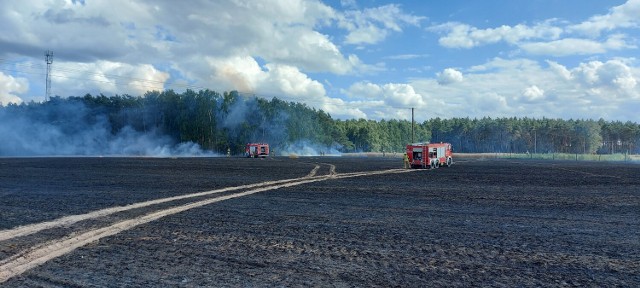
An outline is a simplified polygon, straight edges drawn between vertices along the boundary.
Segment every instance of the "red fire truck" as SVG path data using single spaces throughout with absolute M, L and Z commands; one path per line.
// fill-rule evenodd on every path
M 443 166 L 449 167 L 453 164 L 452 153 L 452 145 L 449 143 L 414 143 L 406 146 L 406 151 L 410 164 L 411 168 L 427 168 L 434 169 Z
M 269 154 L 269 145 L 265 143 L 247 143 L 246 146 L 245 152 L 245 156 L 250 158 L 267 157 Z

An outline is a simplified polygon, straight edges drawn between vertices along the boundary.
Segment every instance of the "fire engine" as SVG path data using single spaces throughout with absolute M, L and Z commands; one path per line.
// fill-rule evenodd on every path
M 267 157 L 269 154 L 269 145 L 265 143 L 247 143 L 246 146 L 245 152 L 245 156 L 250 158 Z
M 443 166 L 449 167 L 453 164 L 452 153 L 452 145 L 449 143 L 414 143 L 406 146 L 406 151 L 410 164 L 411 168 L 427 168 L 434 169 Z

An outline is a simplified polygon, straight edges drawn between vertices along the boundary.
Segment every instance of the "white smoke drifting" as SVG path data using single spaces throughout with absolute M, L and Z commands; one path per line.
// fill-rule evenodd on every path
M 0 135 L 4 138 L 0 142 L 0 156 L 69 156 L 73 155 L 88 156 L 148 156 L 157 157 L 180 156 L 216 156 L 212 153 L 203 151 L 198 144 L 191 142 L 177 143 L 168 136 L 154 130 L 145 132 L 137 131 L 130 126 L 126 126 L 114 133 L 108 120 L 104 114 L 93 115 L 85 105 L 79 102 L 69 101 L 61 101 L 36 107 L 27 113 L 19 113 L 25 107 L 11 106 L 0 109 Z
M 321 145 L 315 144 L 310 141 L 302 140 L 294 143 L 286 144 L 281 148 L 281 151 L 276 151 L 277 156 L 341 156 L 342 153 L 335 147 L 328 147 Z

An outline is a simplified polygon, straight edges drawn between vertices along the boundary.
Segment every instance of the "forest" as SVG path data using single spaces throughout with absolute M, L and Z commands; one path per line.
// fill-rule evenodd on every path
M 640 153 L 640 127 L 639 123 L 585 119 L 483 118 L 456 118 L 446 119 L 434 118 L 413 125 L 407 120 L 334 119 L 327 113 L 300 103 L 242 95 L 235 91 L 220 93 L 209 90 L 177 92 L 172 90 L 147 92 L 144 96 L 117 95 L 111 96 L 87 94 L 81 97 L 53 97 L 48 101 L 0 106 L 0 133 L 5 138 L 0 145 L 0 156 L 38 155 L 137 155 L 211 153 L 241 155 L 247 142 L 265 142 L 270 144 L 273 150 L 284 153 L 310 149 L 316 153 L 371 152 L 402 152 L 406 144 L 413 142 L 451 142 L 456 152 L 473 153 L 568 153 L 585 154 Z

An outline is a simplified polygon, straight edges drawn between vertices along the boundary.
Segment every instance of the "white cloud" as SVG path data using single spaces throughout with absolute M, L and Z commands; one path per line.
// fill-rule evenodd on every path
M 260 46 L 252 47 L 251 55 L 256 55 L 262 57 L 271 62 L 297 66 L 305 70 L 312 72 L 329 72 L 337 74 L 346 74 L 357 68 L 349 58 L 342 55 L 337 46 L 330 41 L 327 36 L 314 31 L 308 31 L 308 28 L 300 27 L 290 27 L 272 31 L 272 40 L 278 41 L 270 41 L 265 38 L 263 43 L 255 43 Z M 295 38 L 295 42 L 290 40 Z
M 470 98 L 471 110 L 478 114 L 485 113 L 485 111 L 497 110 L 498 111 L 509 109 L 507 98 L 507 96 L 501 94 L 493 91 L 483 91 L 482 93 L 478 93 L 476 97 Z
M 23 78 L 16 78 L 10 75 L 7 75 L 0 71 L 0 105 L 6 105 L 10 103 L 19 104 L 24 101 L 16 94 L 21 94 L 28 91 L 29 87 L 27 80 Z
M 257 56 L 269 61 L 297 66 L 310 71 L 327 71 L 333 73 L 343 74 L 353 69 L 350 62 L 326 36 L 315 31 L 316 27 L 329 24 L 330 19 L 337 19 L 337 13 L 330 7 L 320 2 L 299 0 L 283 1 L 201 1 L 197 6 L 171 1 L 166 2 L 146 1 L 89 1 L 84 5 L 75 5 L 68 3 L 61 5 L 51 5 L 45 2 L 32 3 L 26 2 L 0 4 L 4 15 L 0 21 L 5 31 L 0 38 L 7 43 L 19 43 L 29 49 L 50 48 L 66 61 L 92 61 L 97 58 L 110 61 L 132 63 L 153 63 L 159 59 L 187 55 L 214 55 L 220 57 L 247 55 Z
M 533 85 L 528 87 L 523 90 L 522 95 L 526 101 L 533 102 L 538 101 L 544 99 L 544 90 L 535 85 Z
M 324 86 L 306 73 L 326 73 L 334 75 L 365 75 L 385 70 L 384 63 L 373 65 L 365 63 L 355 54 L 344 54 L 331 36 L 321 33 L 323 27 L 336 27 L 344 30 L 347 44 L 377 44 L 393 33 L 398 33 L 410 26 L 419 26 L 424 17 L 410 15 L 394 4 L 360 10 L 337 11 L 320 1 L 311 0 L 229 1 L 203 1 L 186 5 L 180 2 L 134 1 L 115 0 L 110 2 L 88 1 L 81 6 L 65 0 L 53 6 L 55 0 L 40 2 L 0 3 L 0 27 L 11 29 L 0 35 L 0 42 L 21 47 L 22 52 L 41 56 L 41 46 L 53 50 L 55 54 L 53 69 L 53 95 L 114 94 L 142 95 L 147 90 L 188 87 L 210 87 L 216 90 L 238 90 L 268 97 L 273 96 L 294 101 L 302 101 L 331 113 L 336 117 L 368 117 L 358 105 L 365 107 L 381 105 L 377 99 L 353 103 L 328 97 Z M 419 104 L 420 98 L 412 88 L 397 84 L 386 84 L 384 88 L 385 103 L 394 105 Z M 344 5 L 357 9 L 355 1 L 343 1 Z M 41 80 L 30 78 L 32 82 Z
M 631 65 L 634 60 L 615 59 L 603 62 L 597 61 L 584 62 L 574 67 L 566 67 L 556 62 L 548 61 L 546 68 L 531 60 L 495 58 L 482 65 L 468 69 L 463 81 L 452 85 L 440 85 L 436 78 L 416 79 L 410 82 L 416 93 L 423 96 L 426 107 L 439 107 L 428 110 L 435 114 L 429 117 L 449 117 L 453 114 L 458 117 L 482 117 L 486 116 L 497 117 L 524 117 L 581 118 L 621 120 L 640 120 L 636 111 L 640 103 L 640 69 Z
M 367 82 L 358 82 L 351 85 L 347 91 L 342 91 L 352 98 L 356 98 L 375 99 L 382 96 L 384 92 L 381 86 L 373 83 Z
M 340 0 L 341 6 L 344 7 L 352 9 L 357 9 L 358 5 L 357 6 L 356 0 Z
M 129 73 L 132 78 L 128 83 L 128 91 L 135 91 L 131 94 L 136 95 L 142 95 L 145 91 L 153 90 L 160 91 L 164 89 L 164 84 L 170 77 L 168 73 L 158 70 L 152 66 L 148 64 L 142 64 L 132 68 Z
M 496 57 L 481 65 L 473 66 L 467 71 L 474 72 L 484 72 L 494 70 L 517 71 L 521 71 L 525 72 L 533 70 L 538 67 L 538 63 L 534 60 L 522 58 L 518 59 L 507 59 Z M 523 75 L 519 74 L 514 75 L 514 77 L 524 76 L 526 77 L 528 75 Z
M 270 64 L 266 65 L 268 76 L 265 80 L 265 84 L 269 86 L 263 89 L 268 90 L 275 88 L 286 95 L 292 95 L 296 96 L 301 100 L 317 100 L 326 97 L 326 92 L 322 84 L 317 81 L 311 79 L 306 75 L 300 72 L 296 67 L 284 65 Z
M 243 57 L 217 58 L 210 57 L 206 59 L 212 70 L 212 80 L 226 90 L 236 90 L 251 93 L 280 95 L 284 94 L 299 100 L 305 100 L 320 99 L 327 96 L 322 84 L 317 81 L 311 79 L 295 67 L 281 64 L 267 64 L 263 67 L 260 67 L 257 61 L 248 55 Z
M 248 56 L 259 57 L 268 62 L 295 66 L 305 71 L 344 74 L 351 72 L 355 68 L 352 63 L 327 36 L 316 31 L 317 26 L 329 25 L 329 21 L 338 17 L 337 12 L 320 2 L 312 1 L 292 0 L 294 1 L 218 1 L 208 2 L 197 10 L 190 9 L 176 15 L 163 15 L 171 18 L 170 24 L 175 25 L 175 31 L 190 31 L 189 35 L 201 35 L 201 37 L 190 39 L 177 39 L 182 43 L 175 44 L 176 48 L 199 49 L 194 53 L 217 57 Z M 194 22 L 186 22 L 181 19 L 185 15 L 197 19 L 204 19 Z M 170 2 L 172 6 L 190 6 L 179 3 Z M 208 51 L 202 50 L 201 47 L 209 47 Z
M 620 33 L 608 35 L 603 39 L 595 39 L 604 31 L 610 31 L 619 28 L 635 28 L 640 27 L 640 0 L 631 0 L 626 3 L 611 9 L 609 14 L 591 17 L 589 20 L 577 25 L 568 25 L 555 19 L 550 19 L 532 26 L 523 24 L 512 26 L 503 25 L 498 27 L 481 29 L 467 24 L 456 22 L 449 22 L 429 27 L 428 30 L 445 35 L 439 37 L 439 44 L 444 47 L 469 49 L 481 46 L 503 42 L 518 47 L 529 54 L 542 55 L 548 55 L 558 57 L 573 55 L 585 55 L 602 54 L 611 51 L 636 48 L 635 39 L 629 39 L 627 35 Z M 591 38 L 582 38 L 586 34 Z M 582 35 L 575 35 L 576 31 Z
M 325 94 L 322 86 L 300 71 L 342 75 L 375 72 L 381 69 L 362 62 L 357 55 L 344 55 L 328 36 L 317 31 L 319 27 L 336 24 L 340 14 L 320 1 L 291 0 L 253 1 L 204 1 L 191 5 L 177 2 L 135 1 L 117 1 L 88 1 L 83 6 L 64 1 L 55 5 L 45 2 L 0 3 L 0 25 L 3 29 L 0 39 L 7 46 L 20 47 L 19 51 L 30 57 L 42 54 L 41 47 L 54 50 L 55 56 L 53 73 L 64 77 L 54 78 L 53 92 L 58 95 L 70 95 L 90 93 L 124 93 L 139 94 L 141 87 L 162 88 L 162 85 L 148 84 L 152 81 L 167 82 L 169 68 L 173 75 L 184 79 L 172 79 L 173 83 L 187 83 L 193 87 L 210 87 L 217 90 L 227 87 L 250 91 L 272 85 L 267 92 L 298 93 L 305 87 L 311 95 Z M 365 11 L 366 18 L 385 30 L 394 31 L 408 21 L 398 8 L 390 15 L 374 15 Z M 232 65 L 250 65 L 233 67 L 229 65 L 213 70 L 208 62 L 202 59 L 235 59 Z M 258 59 L 267 65 L 259 68 L 253 59 Z M 256 78 L 250 73 L 259 73 L 263 79 Z M 138 81 L 126 80 L 133 77 L 143 79 Z M 236 59 L 250 59 L 244 62 Z M 272 71 L 266 74 L 263 69 Z
M 209 57 L 205 58 L 211 70 L 209 73 L 211 76 L 210 82 L 219 85 L 220 89 L 225 90 L 237 90 L 243 92 L 248 92 L 255 93 L 257 90 L 258 83 L 264 81 L 266 74 L 260 67 L 253 57 L 247 56 L 234 56 L 236 57 L 223 58 Z
M 190 87 L 210 87 L 216 90 L 236 90 L 308 103 L 340 117 L 367 117 L 360 109 L 351 107 L 342 100 L 328 97 L 323 84 L 308 76 L 307 72 L 327 73 L 336 75 L 365 74 L 380 71 L 383 67 L 363 63 L 356 54 L 344 55 L 329 36 L 318 32 L 321 27 L 341 23 L 350 20 L 320 1 L 291 0 L 283 1 L 204 1 L 192 6 L 177 2 L 133 1 L 88 2 L 84 6 L 66 2 L 59 5 L 19 3 L 15 5 L 0 5 L 0 13 L 12 16 L 0 18 L 0 23 L 13 30 L 0 35 L 0 42 L 25 46 L 41 55 L 40 47 L 47 46 L 56 53 L 53 69 L 53 93 L 57 95 L 112 94 L 125 94 L 140 95 L 149 89 L 178 88 L 186 83 Z M 357 23 L 380 28 L 384 33 L 401 31 L 403 25 L 416 25 L 419 18 L 404 14 L 399 7 L 393 6 L 370 9 L 360 12 L 352 11 L 362 22 Z M 349 33 L 357 31 L 359 27 L 355 26 Z
M 399 84 L 392 83 L 383 85 L 384 97 L 389 105 L 404 108 L 415 106 L 423 106 L 424 102 L 421 95 L 415 92 L 414 88 L 408 84 Z
M 485 28 L 455 22 L 429 27 L 429 31 L 440 33 L 439 45 L 452 48 L 470 48 L 494 44 L 508 44 L 515 51 L 498 51 L 494 56 L 488 47 L 470 61 L 501 55 L 513 59 L 495 58 L 469 68 L 468 51 L 463 51 L 462 57 L 441 61 L 440 55 L 428 55 L 435 60 L 424 63 L 420 45 L 392 51 L 385 50 L 394 45 L 373 46 L 421 25 L 424 18 L 399 5 L 391 4 L 373 8 L 341 12 L 317 0 L 213 1 L 195 1 L 187 5 L 178 1 L 86 1 L 84 6 L 60 0 L 39 1 L 0 1 L 0 58 L 14 57 L 43 66 L 42 49 L 54 49 L 53 93 L 57 95 L 82 95 L 86 93 L 126 93 L 136 95 L 150 89 L 181 88 L 178 83 L 220 91 L 235 89 L 266 97 L 275 96 L 292 101 L 301 101 L 331 113 L 333 117 L 394 118 L 406 119 L 407 111 L 396 107 L 430 108 L 427 117 L 473 116 L 592 117 L 611 115 L 625 119 L 640 119 L 630 107 L 638 107 L 639 74 L 636 60 L 624 59 L 609 60 L 614 53 L 637 47 L 634 31 L 619 31 L 623 28 L 637 28 L 636 11 L 640 0 L 634 0 L 614 8 L 606 16 L 596 16 L 578 25 L 571 26 L 565 22 L 553 19 L 533 24 L 501 25 Z M 41 95 L 24 95 L 29 89 L 42 90 L 42 71 L 4 79 L 0 91 L 3 103 L 9 97 L 41 99 Z M 558 57 L 573 55 L 590 55 L 588 61 L 575 57 L 543 62 L 518 57 L 547 55 Z M 401 84 L 408 78 L 440 71 L 432 77 Z M 356 1 L 345 0 L 334 4 L 351 9 L 358 9 Z M 590 29 L 599 33 L 592 38 L 577 34 Z M 402 74 L 426 65 L 432 65 L 420 73 Z M 328 97 L 340 93 L 350 98 L 339 99 Z M 378 55 L 397 55 L 373 60 Z M 416 67 L 402 66 L 409 62 Z
M 462 73 L 459 71 L 455 69 L 451 68 L 446 68 L 442 72 L 437 74 L 438 83 L 442 85 L 446 85 L 449 84 L 463 81 L 464 78 Z
M 430 27 L 430 31 L 445 33 L 447 34 L 439 39 L 439 43 L 443 46 L 449 48 L 471 48 L 484 45 L 497 43 L 503 41 L 511 44 L 515 44 L 523 40 L 532 39 L 558 39 L 563 29 L 552 26 L 550 21 L 530 26 L 520 24 L 513 26 L 502 25 L 502 26 L 495 28 L 480 29 L 463 23 L 451 22 Z
M 472 48 L 478 45 L 470 36 L 469 38 L 469 33 L 472 27 L 466 24 L 458 23 L 451 23 L 451 22 L 429 28 L 433 31 L 446 31 L 449 33 L 447 35 L 439 39 L 439 44 L 445 47 L 450 48 Z
M 576 25 L 572 25 L 567 28 L 571 31 L 576 31 L 592 37 L 597 37 L 604 31 L 608 31 L 620 28 L 636 28 L 640 27 L 640 0 L 630 0 L 621 5 L 611 8 L 608 14 L 602 15 L 597 15 L 590 18 L 588 20 Z
M 111 94 L 129 94 L 135 96 L 141 96 L 147 91 L 157 90 L 159 91 L 164 90 L 164 86 L 169 77 L 168 73 L 160 71 L 148 64 L 132 65 L 124 63 L 105 61 L 99 61 L 92 63 L 75 63 L 67 62 L 55 63 L 54 69 L 52 69 L 52 92 L 56 95 L 83 95 L 87 93 L 98 94 L 98 93 Z
M 619 50 L 629 48 L 635 48 L 635 46 L 626 43 L 623 35 L 613 35 L 604 42 L 600 42 L 587 39 L 566 38 L 559 40 L 548 42 L 524 43 L 519 45 L 523 50 L 531 54 L 558 56 L 579 55 L 584 55 L 601 54 L 611 50 Z
M 324 87 L 321 83 L 310 78 L 295 67 L 286 65 L 269 63 L 261 67 L 254 58 L 247 56 L 243 57 L 217 58 L 206 58 L 212 72 L 212 80 L 219 87 L 225 90 L 236 90 L 247 93 L 254 93 L 265 98 L 276 97 L 286 101 L 304 102 L 323 110 L 338 118 L 367 118 L 365 113 L 340 99 L 327 97 Z
M 394 55 L 385 57 L 385 59 L 396 60 L 410 60 L 428 57 L 428 55 L 426 54 L 401 54 L 399 55 Z
M 393 4 L 386 5 L 374 8 L 368 8 L 361 11 L 357 10 L 346 11 L 339 20 L 339 26 L 349 31 L 348 35 L 346 36 L 345 43 L 350 44 L 375 44 L 385 39 L 392 32 L 401 32 L 404 25 L 419 26 L 424 17 L 410 15 L 403 12 L 399 5 Z
M 588 89 L 595 89 L 608 88 L 640 96 L 640 92 L 636 89 L 638 81 L 637 76 L 633 74 L 632 69 L 626 64 L 619 60 L 610 60 L 606 62 L 593 61 L 586 63 L 582 63 L 571 71 L 572 76 Z
M 358 82 L 351 85 L 349 89 L 344 91 L 343 92 L 353 98 L 359 98 L 372 100 L 377 99 L 383 100 L 386 105 L 397 108 L 402 108 L 423 106 L 424 102 L 421 95 L 415 92 L 414 88 L 410 84 L 392 83 L 381 85 L 368 82 Z
M 333 117 L 339 119 L 368 119 L 367 114 L 359 108 L 352 108 L 357 107 L 356 103 L 348 103 L 341 99 L 337 98 L 326 98 L 322 104 L 321 108 L 328 113 Z
M 556 73 L 561 79 L 566 80 L 572 79 L 571 78 L 571 72 L 564 66 L 556 62 L 547 60 L 548 61 L 546 61 L 550 68 L 552 72 Z

